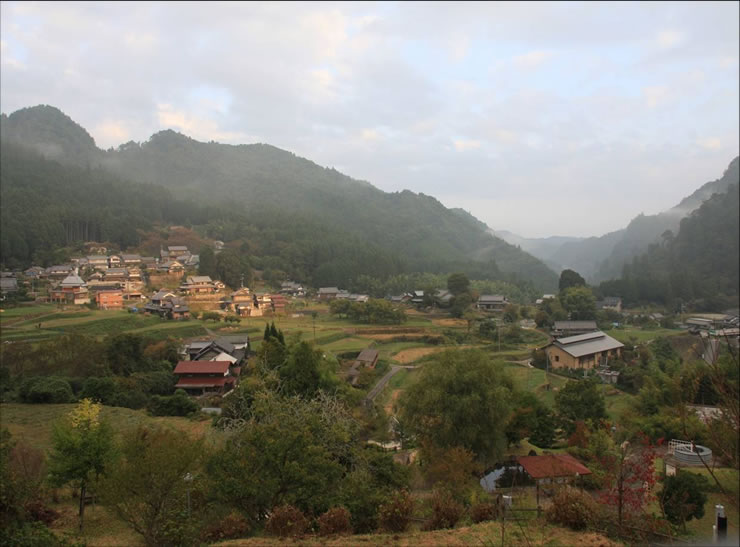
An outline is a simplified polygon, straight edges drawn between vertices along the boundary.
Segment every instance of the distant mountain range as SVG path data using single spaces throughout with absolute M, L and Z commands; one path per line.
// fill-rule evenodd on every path
M 199 142 L 174 131 L 161 131 L 142 143 L 130 142 L 106 151 L 99 149 L 87 131 L 54 106 L 38 106 L 19 110 L 0 119 L 0 138 L 5 143 L 23 147 L 50 160 L 83 169 L 101 169 L 126 181 L 154 184 L 169 189 L 175 199 L 186 199 L 239 212 L 259 224 L 260 230 L 280 230 L 300 218 L 322 226 L 321 234 L 327 230 L 383 249 L 405 271 L 447 272 L 466 267 L 494 278 L 503 276 L 530 282 L 542 290 L 552 290 L 557 284 L 557 275 L 540 260 L 488 232 L 486 225 L 464 211 L 446 208 L 433 197 L 408 191 L 387 193 L 366 182 L 353 179 L 331 168 L 326 168 L 291 153 L 266 144 L 232 145 Z M 322 238 L 317 231 L 313 241 L 320 244 Z M 352 260 L 346 257 L 334 257 L 337 262 Z
M 556 271 L 568 268 L 577 271 L 589 281 L 594 283 L 620 277 L 625 263 L 629 263 L 633 258 L 645 252 L 650 244 L 660 241 L 663 234 L 669 229 L 675 235 L 679 227 L 681 220 L 697 209 L 714 194 L 726 192 L 731 185 L 740 179 L 740 158 L 736 157 L 728 166 L 721 178 L 704 184 L 674 207 L 657 215 L 640 215 L 632 220 L 627 227 L 598 237 L 580 238 L 559 237 L 537 238 L 525 238 L 504 230 L 490 231 L 492 233 L 538 258 Z

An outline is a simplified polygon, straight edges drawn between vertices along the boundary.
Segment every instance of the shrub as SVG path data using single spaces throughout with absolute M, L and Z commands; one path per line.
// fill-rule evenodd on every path
M 25 505 L 24 508 L 30 520 L 42 522 L 44 525 L 48 526 L 60 517 L 60 513 L 57 511 L 49 507 L 41 500 L 33 500 Z
M 70 385 L 68 381 L 62 378 L 54 377 L 39 377 L 32 378 L 24 382 L 20 389 L 21 401 L 29 403 L 50 403 L 55 404 L 68 403 L 74 401 L 74 396 Z
M 226 539 L 232 539 L 246 536 L 250 530 L 250 526 L 248 520 L 239 513 L 233 511 L 224 518 L 210 525 L 205 531 L 203 535 L 203 540 L 209 543 L 216 542 Z
M 265 529 L 269 534 L 281 537 L 295 537 L 303 535 L 308 527 L 308 521 L 302 512 L 296 507 L 289 505 L 285 505 L 273 508 L 270 516 L 265 525 Z
M 470 508 L 470 515 L 473 523 L 478 523 L 493 520 L 497 517 L 497 513 L 495 504 L 491 502 L 481 502 L 474 505 Z
M 599 507 L 594 499 L 588 494 L 580 490 L 570 487 L 566 487 L 559 490 L 552 499 L 552 504 L 547 510 L 545 514 L 547 521 L 553 523 L 569 527 L 574 530 L 581 530 L 587 528 L 596 519 L 599 509 Z
M 318 521 L 319 531 L 320 535 L 325 536 L 337 534 L 352 534 L 352 529 L 350 519 L 351 517 L 349 511 L 343 507 L 336 507 L 330 509 L 325 513 L 319 517 Z
M 149 406 L 149 411 L 156 416 L 188 416 L 193 414 L 199 410 L 198 404 L 187 396 L 183 390 L 177 390 L 173 396 L 153 396 L 150 401 Z
M 455 500 L 451 493 L 445 490 L 436 490 L 432 498 L 432 507 L 433 513 L 432 520 L 424 527 L 429 530 L 454 528 L 464 513 L 464 506 Z
M 402 532 L 407 529 L 414 507 L 414 501 L 410 494 L 405 489 L 394 493 L 390 500 L 386 503 L 380 506 L 378 510 L 378 519 L 380 527 L 384 530 L 395 533 Z

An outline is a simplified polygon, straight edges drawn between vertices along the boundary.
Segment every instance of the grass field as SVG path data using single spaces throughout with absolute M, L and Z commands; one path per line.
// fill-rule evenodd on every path
M 605 332 L 613 338 L 624 344 L 641 343 L 647 342 L 655 339 L 659 337 L 673 336 L 683 334 L 685 334 L 685 330 L 659 328 L 651 329 L 644 329 L 633 327 L 611 329 Z

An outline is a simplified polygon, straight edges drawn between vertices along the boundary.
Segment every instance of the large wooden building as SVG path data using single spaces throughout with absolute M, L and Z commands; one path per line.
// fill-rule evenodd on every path
M 545 348 L 550 365 L 554 368 L 585 369 L 590 369 L 601 366 L 607 366 L 610 361 L 621 357 L 623 344 L 600 331 L 585 334 L 556 339 Z

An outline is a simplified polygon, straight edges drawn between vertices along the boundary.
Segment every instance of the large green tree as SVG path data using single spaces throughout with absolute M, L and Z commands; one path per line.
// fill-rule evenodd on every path
M 704 515 L 704 507 L 708 498 L 706 493 L 709 487 L 709 483 L 705 477 L 688 471 L 680 471 L 675 476 L 666 476 L 663 487 L 659 497 L 664 513 L 671 523 L 685 527 L 686 522 L 695 519 L 700 520 Z
M 172 545 L 186 545 L 195 542 L 192 526 L 198 519 L 186 514 L 189 502 L 199 514 L 203 509 L 196 504 L 202 497 L 191 494 L 202 489 L 203 475 L 200 468 L 204 454 L 204 441 L 190 438 L 186 433 L 167 428 L 147 428 L 141 426 L 124 434 L 120 444 L 121 459 L 109 472 L 102 486 L 106 504 L 122 520 L 141 536 L 147 546 Z
M 512 381 L 499 364 L 491 362 L 486 354 L 477 350 L 461 351 L 450 350 L 438 355 L 421 369 L 419 380 L 403 393 L 401 401 L 401 419 L 403 424 L 422 441 L 443 448 L 461 446 L 474 452 L 479 460 L 485 463 L 493 463 L 502 455 L 506 445 L 505 430 L 511 407 Z
M 560 293 L 560 300 L 562 305 L 571 320 L 587 320 L 596 318 L 595 299 L 591 290 L 586 287 L 571 287 Z
M 109 425 L 100 418 L 101 405 L 84 398 L 65 418 L 54 424 L 52 431 L 52 448 L 49 459 L 50 483 L 58 487 L 71 483 L 78 491 L 79 498 L 79 527 L 82 531 L 84 520 L 85 499 L 88 487 L 102 477 L 108 469 L 114 455 L 113 432 Z
M 575 271 L 570 269 L 566 269 L 561 272 L 559 283 L 559 290 L 562 291 L 572 287 L 576 287 L 585 286 L 586 282 L 584 278 L 579 274 Z
M 579 381 L 573 380 L 567 382 L 555 395 L 555 407 L 559 416 L 563 421 L 564 428 L 570 433 L 575 430 L 575 423 L 580 420 L 584 421 L 589 420 L 596 422 L 607 417 L 604 397 L 599 388 L 599 383 L 593 378 Z

